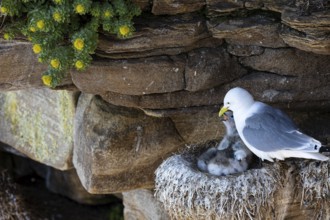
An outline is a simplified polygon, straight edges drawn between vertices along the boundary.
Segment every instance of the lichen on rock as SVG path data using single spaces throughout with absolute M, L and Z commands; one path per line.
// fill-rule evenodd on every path
M 0 138 L 1 142 L 5 143 L 10 145 L 22 153 L 33 159 L 59 169 L 64 170 L 73 167 L 71 162 L 73 146 L 73 120 L 75 112 L 75 102 L 76 96 L 74 92 L 64 91 L 53 91 L 46 89 L 28 89 L 30 90 L 13 91 L 0 94 L 0 101 L 1 105 L 0 110 L 1 119 L 0 120 L 1 130 Z

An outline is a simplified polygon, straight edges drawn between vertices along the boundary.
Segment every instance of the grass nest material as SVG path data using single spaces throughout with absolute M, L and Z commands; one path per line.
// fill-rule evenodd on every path
M 330 209 L 330 162 L 328 161 L 325 162 L 313 161 L 306 163 L 303 161 L 296 162 L 297 170 L 299 170 L 298 180 L 300 183 L 301 193 L 296 195 L 301 198 L 301 206 L 311 208 L 315 210 L 315 219 L 325 219 Z
M 256 169 L 252 169 L 242 173 L 220 177 L 210 175 L 199 171 L 196 165 L 196 152 L 191 153 L 185 153 L 170 157 L 161 164 L 156 171 L 155 188 L 155 196 L 163 205 L 165 209 L 172 219 L 270 219 L 274 219 L 274 193 L 282 187 L 281 177 L 283 169 L 281 163 L 263 164 L 263 167 Z

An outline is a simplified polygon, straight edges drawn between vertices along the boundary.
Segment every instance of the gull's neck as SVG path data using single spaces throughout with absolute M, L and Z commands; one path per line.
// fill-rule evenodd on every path
M 252 108 L 252 107 L 255 102 L 253 100 L 252 102 L 246 103 L 245 103 L 234 110 L 233 109 L 234 117 L 235 121 L 238 132 L 242 129 L 245 124 L 245 119 L 250 115 L 250 111 Z
M 236 116 L 240 115 L 244 115 L 247 114 L 255 102 L 253 101 L 245 103 L 241 103 L 241 105 L 237 108 L 233 109 L 234 115 L 237 115 L 233 117 L 236 118 Z

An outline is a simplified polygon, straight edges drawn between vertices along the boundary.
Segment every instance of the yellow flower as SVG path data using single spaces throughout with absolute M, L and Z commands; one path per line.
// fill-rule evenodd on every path
M 32 32 L 35 32 L 36 30 L 36 28 L 35 27 L 31 27 L 28 29 Z
M 58 12 L 54 12 L 53 15 L 53 19 L 57 22 L 61 22 L 62 19 L 62 15 Z
M 0 7 L 0 12 L 3 14 L 7 14 L 8 12 L 8 8 L 4 7 Z
M 129 35 L 131 31 L 129 27 L 126 25 L 121 26 L 119 27 L 119 31 L 120 35 L 124 36 L 124 37 Z
M 45 24 L 44 20 L 39 20 L 37 23 L 37 27 L 41 30 L 43 30 L 45 26 Z
M 3 38 L 6 40 L 10 40 L 11 38 L 10 34 L 6 33 L 3 35 Z
M 54 69 L 58 69 L 60 66 L 60 61 L 57 59 L 52 59 L 50 63 L 50 64 Z
M 79 60 L 75 62 L 75 66 L 77 70 L 80 70 L 84 68 L 85 66 L 85 64 L 83 63 L 84 62 Z
M 76 48 L 78 50 L 82 50 L 84 47 L 84 40 L 80 38 L 78 38 L 74 41 L 73 45 L 74 43 L 74 48 Z
M 40 44 L 34 44 L 32 50 L 33 48 L 33 52 L 36 54 L 39 54 L 42 50 L 42 48 Z
M 48 75 L 43 75 L 42 78 L 42 80 L 44 84 L 45 85 L 50 87 L 52 82 L 52 76 Z
M 105 12 L 104 10 L 103 17 L 106 18 L 111 18 L 113 16 L 110 10 L 106 10 Z
M 38 60 L 38 62 L 42 63 L 43 61 L 43 59 L 39 57 Z
M 79 14 L 84 14 L 86 12 L 85 9 L 84 5 L 80 4 L 77 4 L 75 8 L 75 11 Z

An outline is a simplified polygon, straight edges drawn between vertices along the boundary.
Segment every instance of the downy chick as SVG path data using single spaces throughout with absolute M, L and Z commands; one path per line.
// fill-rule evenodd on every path
M 223 139 L 217 147 L 216 151 L 211 148 L 200 156 L 206 158 L 205 154 L 209 151 L 208 155 L 209 160 L 204 163 L 207 165 L 207 172 L 214 175 L 221 176 L 242 172 L 247 170 L 252 161 L 253 157 L 252 153 L 245 145 L 240 138 L 236 129 L 234 120 L 232 112 L 226 112 L 223 117 L 223 122 L 226 128 L 226 134 Z

